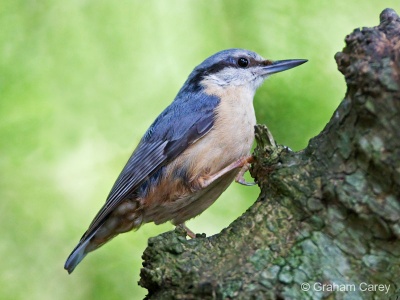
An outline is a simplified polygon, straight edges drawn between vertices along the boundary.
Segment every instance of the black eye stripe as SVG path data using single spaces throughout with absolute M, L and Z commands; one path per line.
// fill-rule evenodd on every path
M 203 77 L 211 74 L 215 74 L 226 68 L 243 68 L 243 69 L 251 66 L 255 66 L 257 65 L 257 61 L 256 61 L 252 58 L 242 56 L 240 57 L 229 57 L 228 59 L 217 62 L 205 68 L 198 69 L 197 72 L 197 76 L 200 78 L 205 78 Z

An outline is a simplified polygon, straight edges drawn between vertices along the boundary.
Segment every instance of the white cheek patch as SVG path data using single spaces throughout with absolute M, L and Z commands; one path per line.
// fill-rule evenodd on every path
M 223 86 L 228 85 L 228 84 L 223 78 L 219 78 L 221 77 L 214 74 L 208 76 L 204 79 L 203 82 L 206 86 L 210 83 L 214 85 Z
M 255 79 L 255 77 L 253 73 L 248 69 L 241 69 L 229 67 L 222 70 L 216 74 L 214 74 L 214 76 L 219 78 L 219 81 L 224 83 L 224 85 L 237 85 L 235 86 L 246 84 Z
M 255 91 L 262 84 L 266 77 L 264 76 L 259 76 L 257 70 L 251 69 L 244 69 L 228 67 L 214 74 L 211 74 L 204 78 L 202 84 L 206 87 L 211 87 L 211 86 L 223 88 L 229 86 L 246 86 Z

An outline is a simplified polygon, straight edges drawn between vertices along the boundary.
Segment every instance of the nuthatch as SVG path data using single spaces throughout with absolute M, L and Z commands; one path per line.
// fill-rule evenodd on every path
M 254 52 L 241 49 L 229 49 L 217 53 L 208 58 L 193 70 L 173 101 L 156 119 L 144 135 L 117 179 L 108 196 L 105 204 L 100 210 L 65 263 L 65 268 L 70 274 L 87 253 L 96 249 L 120 233 L 139 228 L 144 223 L 152 222 L 159 224 L 169 221 L 186 229 L 189 236 L 194 237 L 193 233 L 184 225 L 185 221 L 198 215 L 210 206 L 231 183 L 234 179 L 241 184 L 247 184 L 243 176 L 252 161 L 250 153 L 254 138 L 254 128 L 256 121 L 253 105 L 253 98 L 257 89 L 269 75 L 301 65 L 307 61 L 302 59 L 274 61 L 266 60 Z

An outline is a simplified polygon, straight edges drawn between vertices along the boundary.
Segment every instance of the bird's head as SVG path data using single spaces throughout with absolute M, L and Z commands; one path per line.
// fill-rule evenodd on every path
M 232 86 L 245 86 L 255 91 L 269 75 L 293 68 L 308 61 L 304 59 L 295 59 L 274 61 L 265 59 L 256 53 L 248 50 L 240 49 L 227 49 L 219 52 L 208 58 L 195 68 L 189 77 L 185 85 L 189 86 L 193 89 L 200 88 L 211 85 L 218 87 L 224 88 Z

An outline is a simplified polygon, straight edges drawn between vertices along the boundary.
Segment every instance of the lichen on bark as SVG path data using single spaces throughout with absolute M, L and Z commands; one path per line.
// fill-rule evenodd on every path
M 386 9 L 381 13 L 379 26 L 359 29 L 347 36 L 345 48 L 335 56 L 340 71 L 345 77 L 348 88 L 344 99 L 322 132 L 311 140 L 304 150 L 296 152 L 275 143 L 266 127 L 258 125 L 256 129 L 257 146 L 254 153 L 256 159 L 251 172 L 261 188 L 260 197 L 245 213 L 219 234 L 209 237 L 198 235 L 196 239 L 188 240 L 180 229 L 151 238 L 143 256 L 140 285 L 148 289 L 147 299 L 369 299 L 400 296 L 400 152 L 400 18 L 392 9 Z M 312 286 L 316 283 L 331 285 L 354 285 L 355 291 L 319 291 Z M 389 291 L 360 291 L 360 283 L 390 285 Z M 302 290 L 302 283 L 311 284 L 308 291 Z

